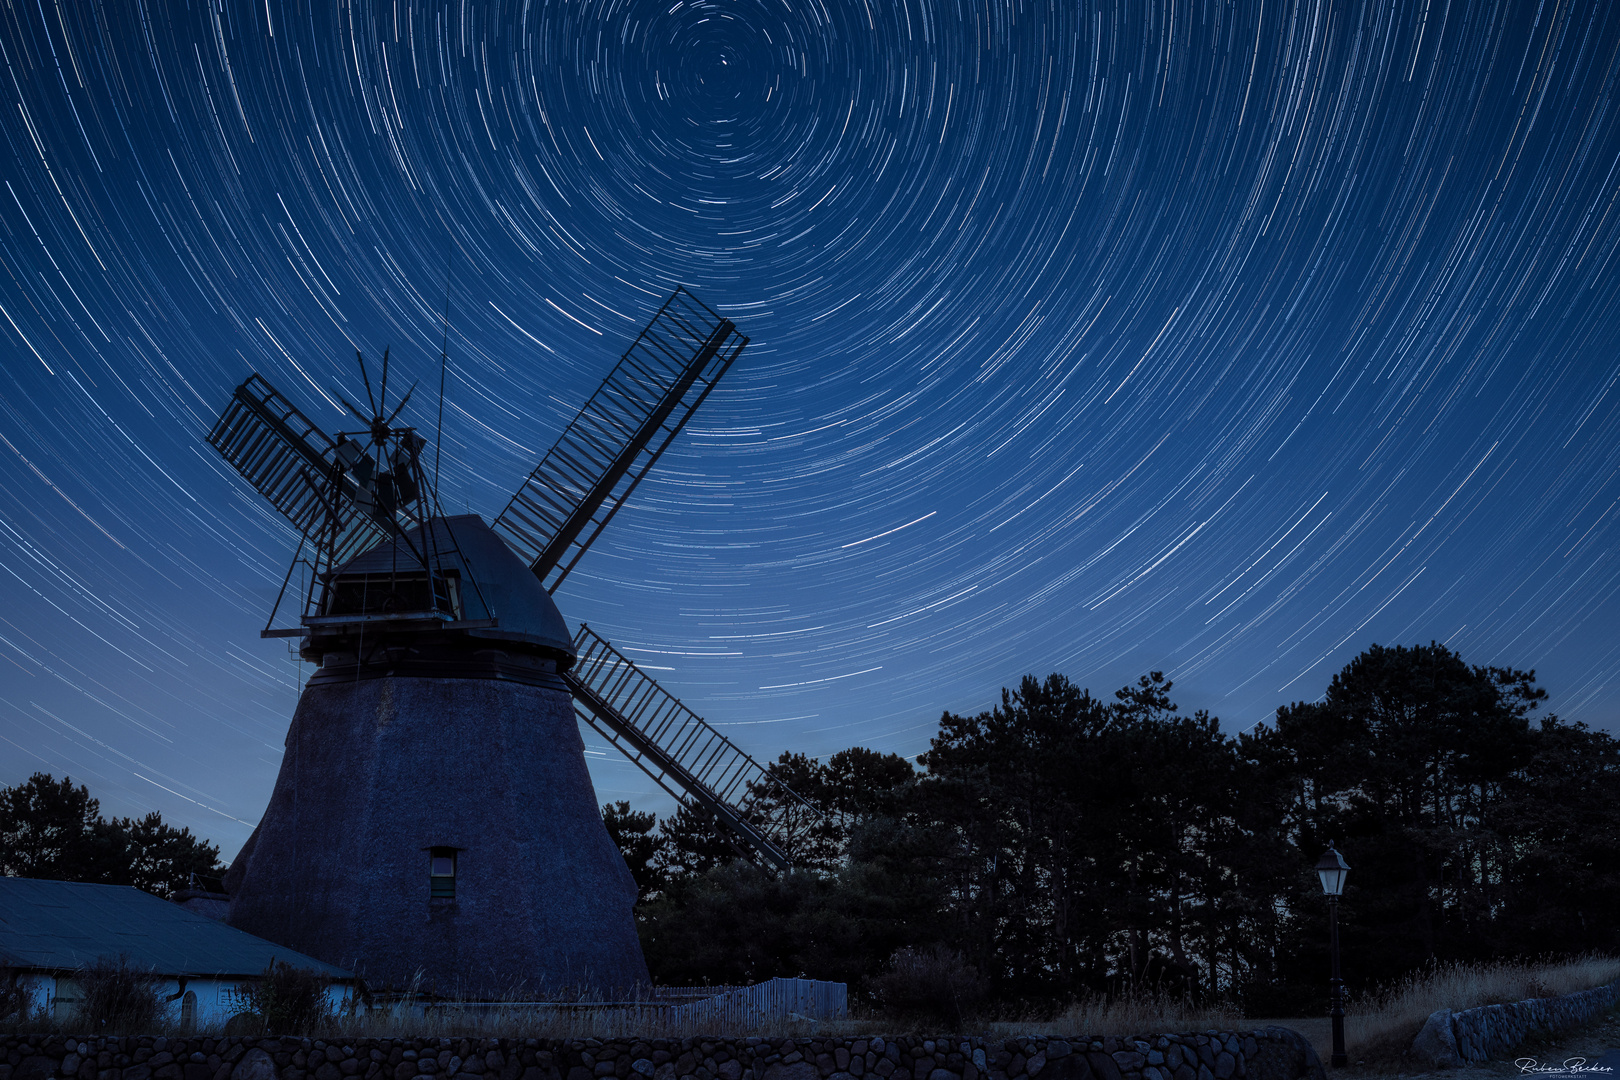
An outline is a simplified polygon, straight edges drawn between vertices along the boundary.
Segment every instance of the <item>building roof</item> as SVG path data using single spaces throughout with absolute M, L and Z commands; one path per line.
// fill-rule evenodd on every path
M 567 625 L 551 597 L 530 569 L 479 516 L 472 514 L 433 518 L 431 522 L 431 540 L 441 570 L 458 572 L 464 583 L 461 593 L 465 620 L 496 618 L 499 626 L 463 631 L 469 637 L 538 645 L 567 657 L 570 664 L 576 651 Z M 388 572 L 392 568 L 410 565 L 414 560 L 391 540 L 356 557 L 337 571 L 339 575 Z M 423 531 L 417 527 L 406 534 L 412 546 L 421 549 Z
M 76 969 L 102 958 L 126 957 L 131 967 L 161 975 L 250 977 L 263 973 L 273 959 L 339 979 L 353 979 L 352 973 L 193 912 L 133 887 L 8 877 L 0 877 L 0 967 L 63 971 Z

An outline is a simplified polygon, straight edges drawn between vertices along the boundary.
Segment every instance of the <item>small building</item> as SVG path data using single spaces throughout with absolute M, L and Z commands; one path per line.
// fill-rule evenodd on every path
M 102 960 L 126 959 L 130 968 L 153 976 L 182 1025 L 221 1023 L 244 1010 L 239 987 L 255 982 L 274 961 L 316 972 L 332 981 L 326 994 L 334 1010 L 343 1007 L 353 996 L 357 982 L 353 974 L 131 887 L 0 876 L 0 976 L 27 990 L 32 1008 L 58 1021 L 71 1019 L 80 997 L 76 980 L 80 970 Z

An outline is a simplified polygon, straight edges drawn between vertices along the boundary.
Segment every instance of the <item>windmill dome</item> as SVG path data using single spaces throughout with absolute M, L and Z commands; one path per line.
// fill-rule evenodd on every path
M 575 648 L 563 617 L 539 579 L 477 514 L 432 518 L 427 527 L 409 529 L 402 540 L 383 543 L 341 565 L 334 574 L 322 610 L 301 650 L 304 657 L 323 665 L 315 680 L 409 674 L 507 679 L 566 689 L 557 675 L 574 664 Z M 421 552 L 435 568 L 437 604 L 430 601 Z M 434 606 L 457 615 L 452 623 L 429 617 Z

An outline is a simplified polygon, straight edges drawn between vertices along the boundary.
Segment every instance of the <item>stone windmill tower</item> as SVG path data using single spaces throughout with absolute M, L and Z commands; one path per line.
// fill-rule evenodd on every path
M 573 635 L 550 597 L 742 351 L 749 340 L 684 289 L 676 289 L 491 526 L 475 515 L 444 517 L 419 458 L 427 440 L 396 422 L 410 394 L 386 414 L 387 362 L 369 413 L 348 406 L 365 428 L 330 438 L 257 374 L 239 386 L 208 440 L 304 537 L 276 605 L 278 611 L 296 574 L 308 582 L 297 627 L 275 628 L 275 610 L 262 636 L 299 638 L 301 656 L 320 665 L 298 702 L 270 805 L 226 876 L 232 925 L 361 974 L 374 986 L 418 987 L 454 995 L 582 989 L 608 994 L 648 982 L 631 915 L 635 887 L 600 818 L 576 718 L 589 724 L 684 805 L 710 815 L 749 857 L 784 868 L 783 816 L 815 811 L 583 624 Z

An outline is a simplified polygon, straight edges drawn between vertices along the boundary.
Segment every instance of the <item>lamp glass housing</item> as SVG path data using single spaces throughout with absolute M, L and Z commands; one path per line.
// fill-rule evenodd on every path
M 1316 868 L 1325 895 L 1335 897 L 1342 895 L 1347 873 L 1350 868 L 1333 846 L 1331 845 L 1318 861 Z

